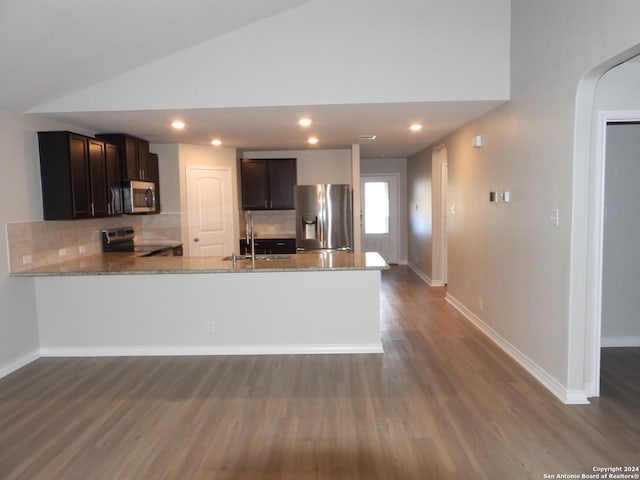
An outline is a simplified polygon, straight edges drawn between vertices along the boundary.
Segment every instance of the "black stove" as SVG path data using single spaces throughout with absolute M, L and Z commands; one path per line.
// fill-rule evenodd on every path
M 103 252 L 127 252 L 140 253 L 140 256 L 182 256 L 183 252 L 181 243 L 177 242 L 163 242 L 147 243 L 145 242 L 137 244 L 134 242 L 135 232 L 131 226 L 123 227 L 102 230 L 102 246 Z

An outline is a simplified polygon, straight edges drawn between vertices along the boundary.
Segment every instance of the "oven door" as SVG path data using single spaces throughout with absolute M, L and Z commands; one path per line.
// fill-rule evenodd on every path
M 124 205 L 125 213 L 134 214 L 156 212 L 156 188 L 154 182 L 138 181 L 132 180 L 134 181 L 127 181 L 124 186 Z

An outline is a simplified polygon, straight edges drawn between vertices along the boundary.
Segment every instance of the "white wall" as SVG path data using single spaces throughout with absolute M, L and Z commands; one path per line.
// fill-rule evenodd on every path
M 351 149 L 318 150 L 314 149 L 304 150 L 264 151 L 246 151 L 242 152 L 242 158 L 248 159 L 269 158 L 297 158 L 297 185 L 306 185 L 323 183 L 346 184 L 351 184 Z
M 0 317 L 0 376 L 11 370 L 15 363 L 22 363 L 38 349 L 39 344 L 33 279 L 10 278 L 5 227 L 7 223 L 40 219 L 42 215 L 39 175 L 38 152 L 36 132 L 39 127 L 24 116 L 0 110 L 0 199 L 0 217 L 3 227 L 0 243 L 0 303 L 2 310 Z
M 405 264 L 408 262 L 407 233 L 407 197 L 406 193 L 407 189 L 407 160 L 404 158 L 380 158 L 378 159 L 361 159 L 360 166 L 360 171 L 361 175 L 374 174 L 398 174 L 400 183 L 398 184 L 400 195 L 399 215 L 400 239 L 399 264 Z
M 373 353 L 382 351 L 380 328 L 380 271 L 376 270 L 331 271 L 247 272 L 150 275 L 115 275 L 39 277 L 35 280 L 43 355 L 148 355 L 296 353 Z M 314 292 L 324 292 L 326 296 L 321 302 L 315 301 Z M 118 298 L 118 315 L 113 314 L 113 297 Z M 147 292 L 148 301 L 140 301 L 140 292 Z
M 36 356 L 39 345 L 35 300 L 34 284 L 32 279 L 10 277 L 7 247 L 6 223 L 42 220 L 42 205 L 40 181 L 39 158 L 36 131 L 43 130 L 69 129 L 69 125 L 63 125 L 16 113 L 6 110 L 0 110 L 0 222 L 2 229 L 0 242 L 0 377 Z
M 584 401 L 587 388 L 585 382 L 585 317 L 580 315 L 579 303 L 588 300 L 574 291 L 584 288 L 585 276 L 580 267 L 580 252 L 586 239 L 582 217 L 576 222 L 572 215 L 582 215 L 579 204 L 572 204 L 574 180 L 580 185 L 585 180 L 580 162 L 587 162 L 591 143 L 590 128 L 586 137 L 576 136 L 576 94 L 585 74 L 640 42 L 640 32 L 634 23 L 640 12 L 640 3 L 567 0 L 562 2 L 514 0 L 512 4 L 511 101 L 445 138 L 449 167 L 449 206 L 456 204 L 456 215 L 449 217 L 449 252 L 448 293 L 470 318 L 477 320 L 536 376 L 565 401 Z M 511 190 L 512 204 L 493 205 L 488 202 L 489 190 Z M 484 134 L 485 148 L 472 149 L 471 140 L 477 134 Z M 560 209 L 559 226 L 553 226 L 548 220 L 554 209 Z M 409 160 L 410 172 L 420 163 L 417 156 Z M 586 146 L 587 156 L 580 154 L 577 146 Z M 591 125 L 590 109 L 582 118 Z
M 33 111 L 96 111 L 323 104 L 477 100 L 503 100 L 509 98 L 509 0 L 378 0 L 373 6 L 369 0 L 314 0 L 292 9 L 145 65 L 92 87 L 37 107 Z
M 411 267 L 430 282 L 433 275 L 432 256 L 432 154 L 431 149 L 426 149 L 408 159 L 407 166 L 408 239 L 408 262 Z
M 640 110 L 640 89 L 637 87 L 640 83 L 640 58 L 623 63 L 609 70 L 602 76 L 598 84 L 595 100 L 595 111 L 606 110 Z

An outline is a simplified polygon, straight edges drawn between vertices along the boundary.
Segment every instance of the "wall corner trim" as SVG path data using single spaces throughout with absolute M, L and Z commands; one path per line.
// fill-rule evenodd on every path
M 481 319 L 448 292 L 445 296 L 445 301 L 455 308 L 470 322 L 491 340 L 546 388 L 561 401 L 566 404 L 589 404 L 586 390 L 576 390 L 567 388 L 545 370 L 510 343 L 495 331 Z
M 443 287 L 446 285 L 440 280 L 435 280 L 431 279 L 428 275 L 423 272 L 416 266 L 408 262 L 407 266 L 430 287 Z
M 16 371 L 41 357 L 39 350 L 34 350 L 12 360 L 8 363 L 0 365 L 0 379 Z

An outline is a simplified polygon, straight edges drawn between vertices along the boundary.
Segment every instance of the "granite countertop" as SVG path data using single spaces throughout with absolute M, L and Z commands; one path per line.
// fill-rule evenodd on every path
M 249 260 L 230 261 L 218 256 L 194 257 L 166 256 L 144 257 L 131 253 L 119 252 L 112 252 L 83 257 L 63 262 L 12 273 L 15 277 L 100 275 L 155 274 L 231 273 L 322 271 L 351 270 L 384 270 L 390 268 L 379 254 L 374 252 L 362 253 L 334 252 L 296 254 L 287 259 L 257 260 L 253 263 Z

